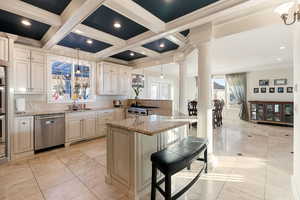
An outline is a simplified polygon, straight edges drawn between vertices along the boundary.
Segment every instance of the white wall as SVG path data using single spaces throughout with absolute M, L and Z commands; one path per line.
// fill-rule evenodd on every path
M 293 96 L 295 96 L 291 93 L 287 93 L 286 91 L 286 87 L 292 87 L 293 85 L 293 68 L 283 68 L 281 69 L 277 69 L 260 71 L 250 72 L 247 73 L 247 79 L 248 97 L 248 101 L 252 100 L 273 101 L 293 101 Z M 267 87 L 267 93 L 260 93 L 260 92 L 255 94 L 253 90 L 255 88 L 260 88 L 259 84 L 259 80 L 269 80 L 271 84 Z M 286 86 L 274 86 L 274 79 L 287 79 L 288 82 Z M 277 87 L 284 87 L 286 92 L 282 93 L 277 93 Z M 275 87 L 275 93 L 269 93 L 269 87 Z
M 173 74 L 169 75 L 167 73 L 167 69 L 164 73 L 164 79 L 161 79 L 160 76 L 160 72 L 153 71 L 149 71 L 146 69 L 136 69 L 138 70 L 134 70 L 133 73 L 142 74 L 146 75 L 145 76 L 145 87 L 141 93 L 140 97 L 138 98 L 145 99 L 150 99 L 151 97 L 151 88 L 150 86 L 152 82 L 165 82 L 170 84 L 171 86 L 171 97 L 173 101 L 173 109 L 174 111 L 178 111 L 179 107 L 179 79 L 178 75 Z M 132 90 L 131 98 L 134 98 L 135 96 L 134 92 Z
M 300 45 L 299 47 L 300 41 L 300 23 L 295 24 L 294 47 L 294 79 L 295 87 L 297 84 L 297 90 L 295 91 L 294 98 L 294 111 L 295 109 L 294 118 L 294 169 L 294 173 L 292 181 L 293 188 L 295 199 L 296 200 L 300 200 L 300 133 L 300 115 L 299 111 L 300 107 L 299 105 L 300 99 L 300 92 L 299 88 L 300 84 Z

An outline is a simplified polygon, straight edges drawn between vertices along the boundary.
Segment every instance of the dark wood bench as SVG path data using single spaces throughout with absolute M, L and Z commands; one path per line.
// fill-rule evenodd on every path
M 174 200 L 178 198 L 188 190 L 199 178 L 204 169 L 207 174 L 207 145 L 208 143 L 207 139 L 192 137 L 190 136 L 172 145 L 161 151 L 151 154 L 152 168 L 152 175 L 151 196 L 151 200 L 156 200 L 156 188 L 165 198 L 165 200 Z M 171 177 L 178 172 L 186 168 L 189 169 L 191 164 L 195 159 L 204 163 L 203 167 L 199 171 L 199 172 L 193 180 L 181 190 L 172 197 L 171 190 Z M 157 170 L 164 174 L 164 178 L 158 181 L 157 180 Z M 159 186 L 165 182 L 165 191 Z M 204 153 L 204 158 L 198 158 L 203 151 Z

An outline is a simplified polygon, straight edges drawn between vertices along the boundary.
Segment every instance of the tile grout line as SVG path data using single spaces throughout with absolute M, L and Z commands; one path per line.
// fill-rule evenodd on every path
M 34 172 L 29 162 L 29 160 L 27 160 L 27 163 L 33 175 L 35 181 L 37 185 L 42 196 L 44 200 L 46 200 L 46 198 L 43 192 L 42 191 L 42 190 L 38 182 Z
M 83 184 L 86 188 L 97 200 L 102 200 L 100 199 L 99 199 L 97 195 L 91 190 L 90 189 L 85 183 L 81 181 L 81 179 L 71 170 L 73 169 L 71 169 L 63 162 L 62 161 L 59 157 L 56 156 L 59 161 L 68 169 L 69 169 L 72 174 L 74 175 L 76 179 L 78 179 L 79 182 Z M 91 158 L 88 156 L 91 160 L 93 158 Z M 79 151 L 81 152 L 80 149 Z

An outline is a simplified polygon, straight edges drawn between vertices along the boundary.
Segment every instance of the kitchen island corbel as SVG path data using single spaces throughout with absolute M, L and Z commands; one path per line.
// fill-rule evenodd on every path
M 188 126 L 189 122 L 181 119 L 176 119 L 173 117 L 151 116 L 142 116 L 123 120 L 118 122 L 108 123 L 107 146 L 107 169 L 106 182 L 110 184 L 120 184 L 127 188 L 129 200 L 137 200 L 141 199 L 150 192 L 151 186 L 151 173 L 152 165 L 150 159 L 151 154 L 163 149 L 172 144 L 182 139 L 188 135 L 189 128 Z

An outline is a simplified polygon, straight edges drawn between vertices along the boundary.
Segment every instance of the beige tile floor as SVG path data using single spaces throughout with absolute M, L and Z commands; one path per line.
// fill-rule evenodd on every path
M 210 157 L 211 163 L 208 174 L 202 176 L 198 182 L 180 199 L 185 200 L 292 200 L 290 177 L 292 170 L 293 156 L 292 152 L 293 128 L 270 126 L 228 121 L 224 123 L 223 127 L 214 130 L 214 156 Z M 127 200 L 126 191 L 120 186 L 111 186 L 104 183 L 106 160 L 106 139 L 98 139 L 93 141 L 78 144 L 66 149 L 60 149 L 36 155 L 28 159 L 10 162 L 0 166 L 0 200 Z M 173 182 L 175 191 L 192 179 L 196 172 L 197 165 L 196 163 L 191 171 L 184 171 L 176 175 Z M 151 199 L 146 195 L 145 200 Z M 237 156 L 239 152 L 243 156 Z M 162 198 L 158 194 L 158 199 Z

